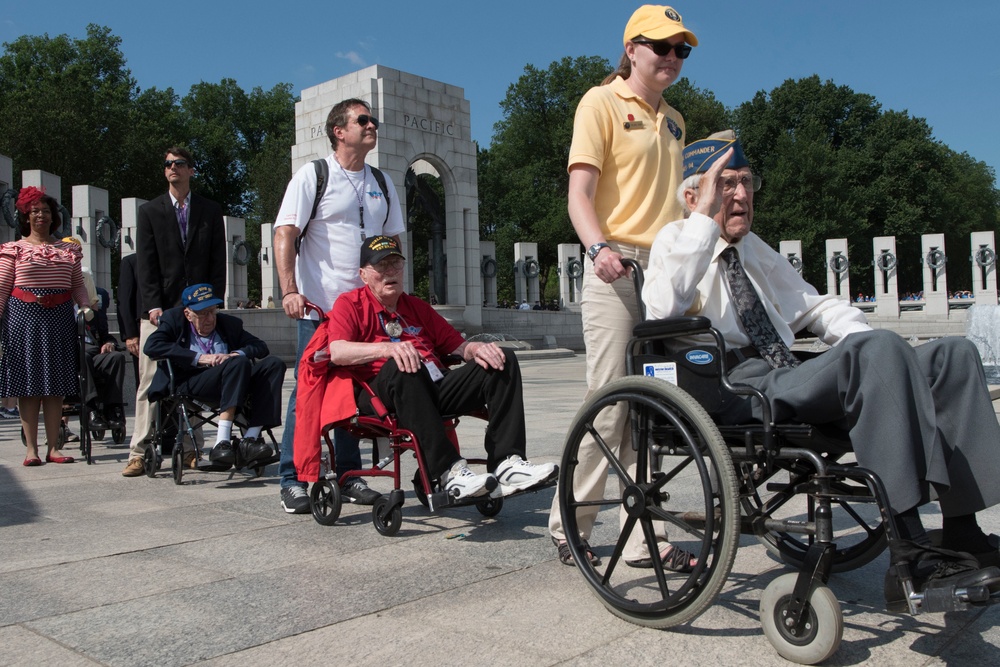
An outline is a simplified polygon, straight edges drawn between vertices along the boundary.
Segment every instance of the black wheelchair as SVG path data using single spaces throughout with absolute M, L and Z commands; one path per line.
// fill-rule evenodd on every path
M 573 559 L 596 596 L 614 615 L 639 625 L 663 630 L 693 620 L 715 601 L 731 570 L 741 534 L 756 536 L 773 555 L 800 571 L 780 576 L 767 586 L 760 600 L 760 619 L 766 637 L 783 658 L 806 665 L 821 662 L 835 653 L 843 634 L 843 617 L 838 600 L 827 585 L 831 574 L 851 570 L 872 561 L 888 546 L 901 544 L 880 479 L 871 472 L 843 459 L 852 449 L 846 434 L 800 423 L 774 424 L 768 397 L 751 387 L 727 381 L 727 353 L 723 338 L 706 317 L 683 317 L 641 322 L 635 326 L 626 354 L 628 375 L 594 392 L 579 410 L 569 430 L 560 467 L 559 490 L 563 525 Z M 904 559 L 892 549 L 891 562 L 900 568 L 909 613 L 953 611 L 990 601 L 990 592 L 983 586 L 916 593 Z M 649 545 L 657 544 L 657 528 L 669 527 L 669 542 L 697 556 L 697 563 L 689 573 L 669 569 L 657 549 L 650 549 L 650 570 L 627 567 L 622 554 L 630 536 L 640 537 Z M 583 454 L 592 455 L 595 447 L 617 479 L 609 482 L 601 498 L 576 498 L 573 479 Z M 749 397 L 760 404 L 763 421 L 735 426 L 717 425 L 709 415 L 729 394 Z M 626 467 L 614 447 L 619 435 L 599 432 L 594 421 L 607 410 L 627 410 L 630 436 L 622 445 L 635 451 L 635 467 Z M 625 516 L 618 532 L 614 521 L 598 526 L 587 543 L 580 538 L 577 512 L 616 508 Z M 632 270 L 641 314 L 642 271 L 637 262 L 622 260 Z M 603 561 L 595 566 L 588 560 L 588 550 Z M 706 344 L 687 344 L 693 335 Z
M 172 475 L 175 484 L 182 485 L 185 471 L 184 458 L 184 442 L 186 438 L 193 448 L 197 469 L 187 468 L 193 472 L 228 472 L 231 478 L 236 471 L 244 471 L 254 477 L 261 477 L 266 466 L 279 461 L 279 447 L 271 429 L 266 429 L 261 433 L 267 435 L 273 455 L 265 460 L 243 461 L 239 438 L 234 436 L 231 440 L 236 457 L 235 465 L 223 467 L 201 462 L 201 445 L 195 431 L 206 425 L 218 427 L 218 418 L 222 411 L 219 406 L 177 390 L 173 366 L 169 360 L 161 359 L 156 362 L 169 375 L 168 395 L 153 403 L 154 417 L 154 431 L 151 442 L 144 452 L 144 467 L 147 477 L 155 478 L 166 456 L 171 457 Z M 244 414 L 246 410 L 242 407 L 237 412 L 233 427 L 245 432 L 248 426 Z

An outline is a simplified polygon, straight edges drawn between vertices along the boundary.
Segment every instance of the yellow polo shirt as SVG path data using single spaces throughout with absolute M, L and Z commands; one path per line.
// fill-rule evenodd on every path
M 595 208 L 604 235 L 608 239 L 648 248 L 662 225 L 683 218 L 683 209 L 676 199 L 676 191 L 682 181 L 682 155 L 685 127 L 682 115 L 662 100 L 656 112 L 631 90 L 623 79 L 619 77 L 610 84 L 593 88 L 584 95 L 577 108 L 568 165 L 585 164 L 595 166 L 600 172 L 595 198 Z

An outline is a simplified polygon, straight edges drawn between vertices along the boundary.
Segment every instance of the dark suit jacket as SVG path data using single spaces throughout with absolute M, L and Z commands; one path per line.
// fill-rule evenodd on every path
M 133 253 L 122 258 L 120 265 L 119 282 L 117 294 L 117 314 L 120 332 L 124 340 L 139 337 L 139 327 L 140 317 L 143 312 L 136 272 L 136 263 L 137 255 Z
M 110 302 L 110 296 L 104 288 L 96 288 L 101 301 L 100 308 L 95 310 L 95 317 L 87 325 L 88 331 L 95 344 L 99 347 L 108 342 L 118 345 L 118 340 L 109 332 L 109 323 L 107 312 Z
M 175 375 L 175 380 L 178 384 L 205 369 L 193 366 L 196 353 L 190 349 L 191 337 L 191 327 L 184 315 L 184 308 L 178 307 L 163 311 L 158 328 L 148 338 L 143 349 L 145 354 L 154 359 L 169 359 L 172 363 Z M 244 329 L 242 320 L 236 317 L 220 313 L 217 316 L 216 330 L 221 340 L 226 343 L 230 352 L 242 351 L 249 359 L 258 359 L 268 356 L 269 349 L 266 343 Z M 165 370 L 158 368 L 150 386 L 149 395 L 151 401 L 158 400 L 169 393 L 169 378 Z
M 192 192 L 188 222 L 187 243 L 183 243 L 173 204 L 168 192 L 140 207 L 137 220 L 136 239 L 138 279 L 144 317 L 150 309 L 159 308 L 165 310 L 179 305 L 184 287 L 200 283 L 211 283 L 215 296 L 224 299 L 226 275 L 226 247 L 224 223 L 221 207 L 215 202 Z

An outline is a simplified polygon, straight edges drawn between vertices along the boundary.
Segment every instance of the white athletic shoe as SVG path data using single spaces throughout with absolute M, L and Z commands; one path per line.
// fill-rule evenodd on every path
M 556 477 L 559 468 L 553 463 L 533 464 L 517 455 L 512 455 L 498 465 L 494 474 L 499 483 L 499 490 L 504 497 L 517 491 L 521 491 L 549 481 Z
M 496 488 L 497 481 L 491 474 L 477 474 L 470 470 L 465 459 L 459 459 L 443 477 L 442 482 L 447 493 L 456 500 L 484 495 Z

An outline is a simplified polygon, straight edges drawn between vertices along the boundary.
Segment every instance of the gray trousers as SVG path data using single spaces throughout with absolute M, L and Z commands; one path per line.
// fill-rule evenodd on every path
M 885 485 L 893 511 L 901 512 L 930 501 L 931 484 L 938 496 L 944 517 L 972 514 L 1000 502 L 1000 427 L 988 393 L 980 356 L 973 344 L 961 337 L 946 337 L 914 348 L 892 331 L 872 331 L 850 335 L 836 347 L 796 367 L 773 370 L 761 359 L 749 359 L 730 372 L 731 381 L 755 386 L 770 397 L 776 422 L 792 420 L 810 424 L 832 424 L 848 431 L 858 464 L 876 473 Z M 750 406 L 742 399 L 721 418 L 729 424 L 748 420 Z M 755 407 L 753 417 L 761 417 Z

